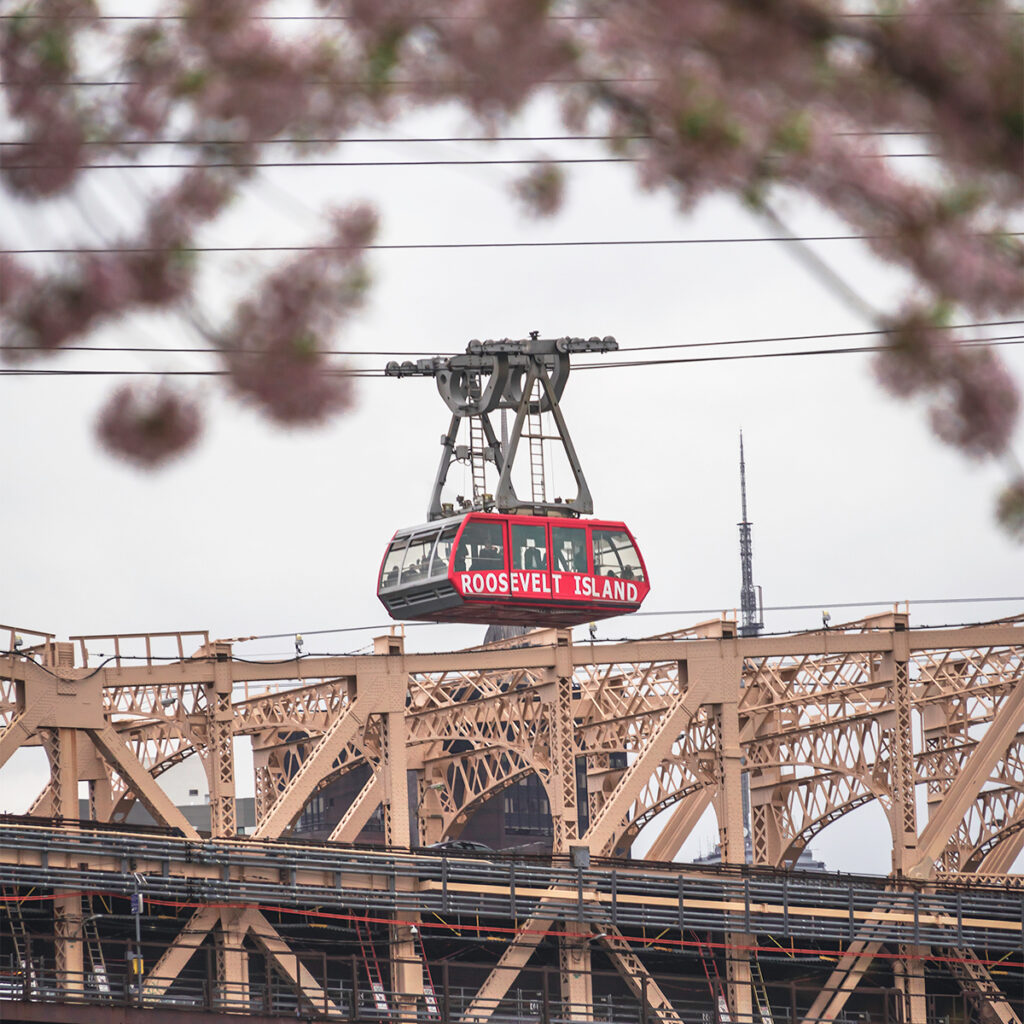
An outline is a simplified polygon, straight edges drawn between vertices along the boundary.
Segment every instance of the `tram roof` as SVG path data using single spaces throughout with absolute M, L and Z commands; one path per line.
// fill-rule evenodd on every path
M 501 512 L 473 509 L 460 512 L 444 518 L 400 528 L 395 532 L 392 542 L 408 537 L 441 532 L 447 527 L 460 525 L 470 515 L 494 517 L 502 519 L 513 518 L 525 518 L 549 521 L 553 523 L 587 525 L 600 527 L 625 525 L 622 520 L 614 519 L 581 518 L 569 515 L 539 515 L 529 512 Z
M 446 527 L 459 524 L 471 513 L 467 511 L 443 518 L 401 528 L 396 531 L 394 536 L 395 540 L 408 536 L 439 532 Z

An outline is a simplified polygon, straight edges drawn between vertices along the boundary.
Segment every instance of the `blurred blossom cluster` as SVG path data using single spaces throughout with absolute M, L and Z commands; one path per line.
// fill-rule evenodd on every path
M 997 517 L 1007 532 L 1019 540 L 1024 542 L 1024 476 L 1007 487 L 1000 496 L 997 508 Z
M 110 451 L 138 465 L 147 466 L 162 462 L 179 454 L 194 442 L 200 431 L 200 415 L 196 403 L 187 397 L 174 393 L 164 384 L 154 388 L 119 387 L 112 395 L 101 412 L 97 426 L 97 432 L 101 440 Z
M 137 237 L 115 240 L 131 253 L 84 253 L 43 274 L 8 255 L 0 269 L 4 342 L 51 352 L 142 306 L 186 307 L 195 302 L 201 260 L 192 250 L 196 233 L 220 214 L 253 174 L 252 167 L 217 167 L 229 147 L 233 163 L 252 162 L 274 138 L 329 139 L 431 104 L 461 105 L 487 131 L 496 130 L 541 91 L 559 97 L 568 131 L 614 136 L 613 152 L 635 159 L 641 186 L 670 190 L 684 211 L 711 194 L 727 192 L 758 208 L 782 188 L 806 194 L 849 224 L 881 258 L 903 268 L 915 284 L 904 306 L 886 319 L 890 342 L 877 361 L 879 378 L 897 396 L 927 395 L 938 436 L 975 456 L 1003 454 L 1020 410 L 1018 389 L 993 351 L 963 347 L 942 322 L 948 312 L 982 320 L 1014 313 L 1024 304 L 1024 254 L 1006 225 L 1021 206 L 1024 135 L 1021 33 L 1007 0 L 925 0 L 857 5 L 857 17 L 843 0 L 492 0 L 317 0 L 321 13 L 340 19 L 302 34 L 259 19 L 265 0 L 164 0 L 161 19 L 102 23 L 91 0 L 16 0 L 0 41 L 0 64 L 17 145 L 6 148 L 2 176 L 7 188 L 28 203 L 72 190 L 85 173 L 82 163 L 145 158 L 148 142 L 173 136 L 191 164 L 174 187 L 154 199 Z M 326 246 L 268 270 L 217 337 L 232 391 L 285 424 L 317 420 L 346 407 L 349 390 L 322 353 L 336 346 L 335 331 L 364 297 L 367 279 L 360 250 L 374 234 L 373 215 L 358 206 L 336 217 Z M 131 86 L 96 95 L 57 86 L 78 77 L 87 40 L 97 37 Z M 925 136 L 940 170 L 925 180 L 906 176 L 883 152 L 889 130 Z M 512 190 L 532 214 L 552 214 L 565 187 L 560 172 L 538 164 Z M 103 427 L 107 440 L 146 418 L 120 393 L 116 428 Z M 185 444 L 195 431 L 168 431 Z
M 376 216 L 368 207 L 360 206 L 331 215 L 333 231 L 328 246 L 312 250 L 267 277 L 259 294 L 240 304 L 231 327 L 220 336 L 232 387 L 242 397 L 254 402 L 279 423 L 294 424 L 320 421 L 350 405 L 352 380 L 341 375 L 325 356 L 338 323 L 361 304 L 369 281 L 361 256 L 376 232 Z

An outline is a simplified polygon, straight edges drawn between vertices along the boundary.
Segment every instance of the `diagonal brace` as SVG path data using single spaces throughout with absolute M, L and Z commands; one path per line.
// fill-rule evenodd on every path
M 294 776 L 289 781 L 268 813 L 252 835 L 255 839 L 278 838 L 300 813 L 330 766 L 364 723 L 356 713 L 360 703 L 358 697 L 333 721 Z
M 603 947 L 614 965 L 636 998 L 641 1001 L 650 1017 L 657 1024 L 683 1024 L 683 1020 L 675 1010 L 671 1003 L 641 960 L 631 948 L 619 929 L 610 925 L 605 925 L 606 936 L 602 940 Z
M 463 1017 L 463 1021 L 475 1024 L 486 1024 L 494 1010 L 506 994 L 519 973 L 526 965 L 540 943 L 554 923 L 554 917 L 544 912 L 542 901 L 537 911 L 530 917 L 508 945 L 499 960 L 477 992 Z
M 346 810 L 330 835 L 327 841 L 340 842 L 353 842 L 366 824 L 373 812 L 381 803 L 383 796 L 383 787 L 380 777 L 375 773 L 367 781 Z
M 605 855 L 610 853 L 621 832 L 622 825 L 634 800 L 658 764 L 668 756 L 674 743 L 695 716 L 699 707 L 712 699 L 712 680 L 719 677 L 726 686 L 733 675 L 737 681 L 740 677 L 741 659 L 724 658 L 700 664 L 700 669 L 706 670 L 707 678 L 691 681 L 691 685 L 678 696 L 674 704 L 651 735 L 636 761 L 624 772 L 617 786 L 600 810 L 583 840 L 595 854 Z
M 240 915 L 239 922 L 242 929 L 250 933 L 268 957 L 272 959 L 280 972 L 295 986 L 296 990 L 309 1004 L 318 1015 L 341 1017 L 341 1012 L 306 967 L 261 912 L 251 908 Z
M 154 819 L 166 825 L 180 829 L 186 838 L 199 840 L 199 834 L 144 767 L 131 749 L 126 746 L 120 734 L 108 723 L 104 728 L 87 730 L 88 734 L 103 755 L 125 779 Z
M 4 765 L 14 752 L 22 746 L 29 737 L 33 735 L 43 718 L 46 711 L 50 710 L 49 706 L 37 704 L 31 707 L 23 709 L 16 714 L 7 726 L 0 734 L 0 768 Z
M 172 943 L 168 946 L 143 983 L 143 994 L 145 999 L 157 999 L 163 995 L 186 966 L 209 932 L 219 919 L 220 911 L 213 907 L 200 907 L 192 916 Z
M 934 870 L 935 860 L 940 856 L 953 832 L 977 797 L 999 760 L 1005 756 L 1008 747 L 1024 721 L 1024 685 L 1017 685 L 1009 695 L 946 792 L 936 810 L 921 833 L 917 845 L 918 859 L 907 872 L 908 876 L 921 879 L 928 878 Z

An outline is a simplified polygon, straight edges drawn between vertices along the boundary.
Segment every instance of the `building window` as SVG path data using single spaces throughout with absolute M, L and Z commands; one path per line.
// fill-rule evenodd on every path
M 307 804 L 295 827 L 296 833 L 320 831 L 324 825 L 324 802 L 322 796 L 316 795 Z
M 518 834 L 526 833 L 551 836 L 553 831 L 549 804 L 546 792 L 538 776 L 530 775 L 508 789 L 505 798 L 505 833 Z

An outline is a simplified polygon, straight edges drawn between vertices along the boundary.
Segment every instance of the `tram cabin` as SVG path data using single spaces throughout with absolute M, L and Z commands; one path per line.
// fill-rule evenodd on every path
M 385 555 L 379 575 L 378 596 L 393 618 L 442 622 L 567 627 L 638 610 L 650 589 L 646 568 L 632 535 L 623 523 L 617 522 L 476 512 L 397 531 Z

